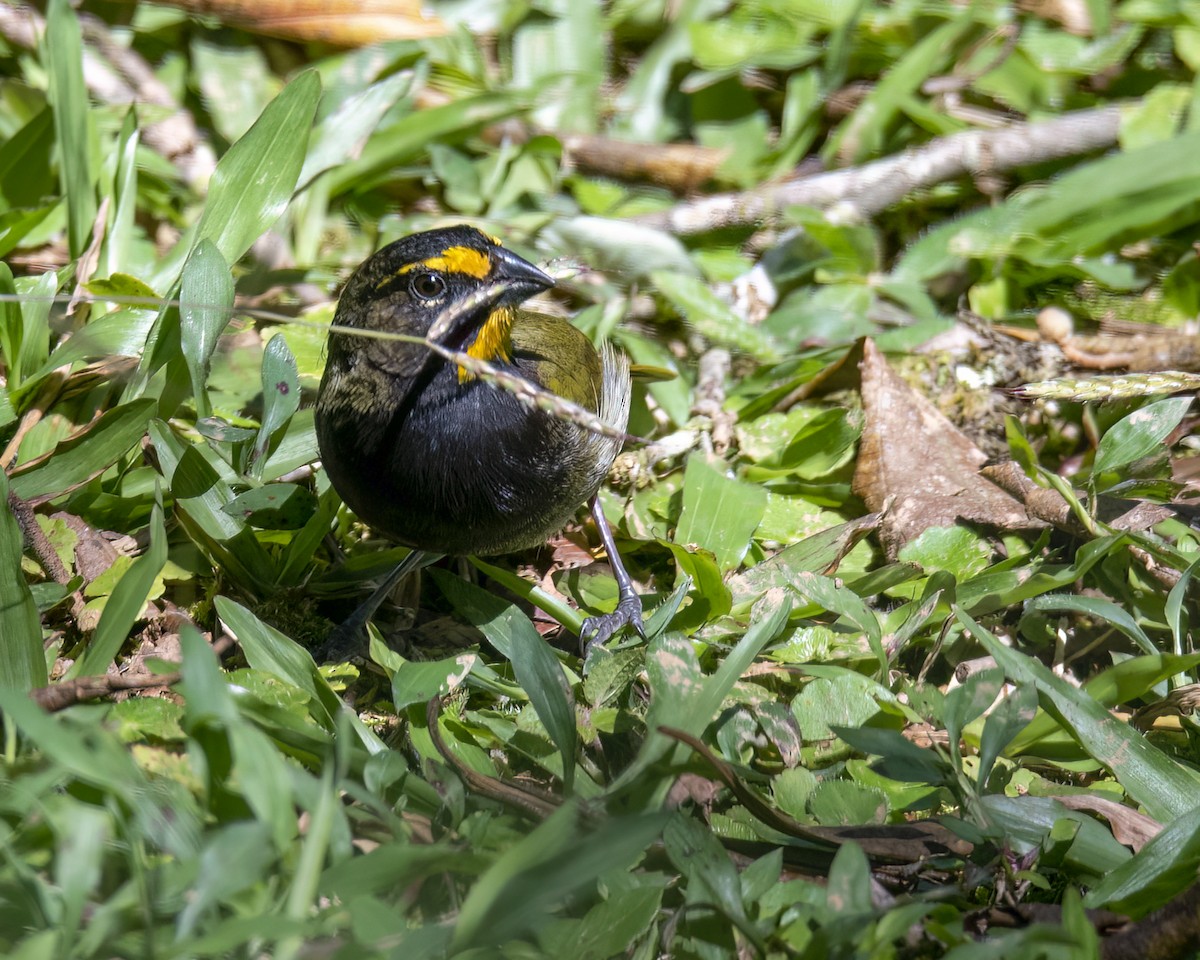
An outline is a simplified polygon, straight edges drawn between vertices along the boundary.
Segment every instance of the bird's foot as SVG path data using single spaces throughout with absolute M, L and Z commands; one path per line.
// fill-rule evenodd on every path
M 646 636 L 642 618 L 642 607 L 641 598 L 632 591 L 621 596 L 615 610 L 610 613 L 585 619 L 580 630 L 580 642 L 582 652 L 585 658 L 593 647 L 601 645 L 626 625 L 631 626 L 644 641 Z
M 368 598 L 356 608 L 350 617 L 334 628 L 322 644 L 311 652 L 315 662 L 341 662 L 351 657 L 368 658 L 369 644 L 366 632 L 367 623 L 400 580 L 409 573 L 439 559 L 440 555 L 414 549 L 384 578 Z

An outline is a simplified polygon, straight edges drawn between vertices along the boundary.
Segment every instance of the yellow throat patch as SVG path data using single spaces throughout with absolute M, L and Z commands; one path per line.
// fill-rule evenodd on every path
M 440 255 L 404 267 L 397 273 L 404 274 L 420 269 L 467 275 L 480 280 L 485 279 L 492 271 L 492 262 L 486 254 L 471 248 L 462 246 L 454 246 L 445 249 Z
M 497 307 L 491 311 L 487 319 L 479 330 L 474 340 L 467 348 L 465 352 L 473 358 L 489 362 L 511 362 L 511 331 L 515 316 L 515 309 L 511 307 Z M 460 365 L 458 372 L 458 377 L 460 384 L 474 379 L 474 375 Z

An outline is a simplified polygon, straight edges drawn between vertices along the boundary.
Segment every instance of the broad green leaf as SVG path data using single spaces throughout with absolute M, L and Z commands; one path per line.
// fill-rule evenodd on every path
M 190 49 L 193 75 L 216 132 L 228 142 L 235 142 L 246 133 L 267 105 L 276 83 L 268 65 L 266 53 L 259 44 L 238 43 L 226 34 L 212 31 L 204 31 L 192 35 Z
M 1098 538 L 1083 545 L 1077 552 L 1072 563 L 1043 566 L 1036 561 L 1024 564 L 1020 569 L 1005 568 L 997 570 L 998 564 L 965 583 L 958 584 L 957 591 L 959 604 L 973 616 L 979 617 L 1043 594 L 1066 587 L 1085 576 L 1097 563 L 1116 552 L 1127 548 L 1129 540 L 1123 535 Z
M 94 320 L 84 329 L 56 346 L 48 361 L 34 374 L 34 379 L 39 379 L 59 367 L 80 360 L 113 356 L 135 357 L 140 355 L 145 347 L 147 337 L 154 323 L 156 315 L 152 309 L 128 309 L 116 311 Z
M 663 847 L 669 858 L 687 881 L 686 893 L 689 902 L 712 904 L 740 931 L 754 943 L 760 954 L 766 952 L 760 938 L 747 917 L 739 876 L 728 853 L 706 825 L 681 813 L 677 813 L 667 823 L 663 831 Z
M 1190 133 L 1138 150 L 1116 152 L 1091 163 L 1078 166 L 1037 193 L 1010 205 L 1018 215 L 1006 226 L 1014 232 L 1004 239 L 1020 254 L 1056 258 L 1077 257 L 1083 252 L 1101 249 L 1114 238 L 1133 230 L 1150 228 L 1185 205 L 1195 203 L 1198 189 L 1185 166 L 1200 145 L 1200 134 Z
M 961 765 L 960 742 L 964 728 L 977 718 L 995 702 L 1000 693 L 1003 682 L 1003 672 L 997 669 L 986 669 L 971 675 L 961 684 L 948 691 L 944 700 L 943 717 L 951 755 Z
M 886 671 L 888 658 L 882 643 L 882 631 L 878 617 L 858 595 L 832 578 L 802 571 L 798 573 L 792 588 L 800 596 L 817 604 L 823 609 L 836 613 L 862 632 L 880 664 L 880 669 Z
M 40 618 L 30 589 L 21 568 L 23 541 L 21 530 L 8 504 L 8 481 L 0 470 L 0 554 L 0 686 L 23 692 L 47 684 L 47 673 Z
M 310 714 L 326 730 L 333 730 L 335 717 L 344 711 L 344 706 L 319 673 L 310 654 L 295 641 L 261 621 L 243 606 L 223 596 L 218 596 L 214 602 L 217 613 L 223 623 L 237 639 L 249 665 L 253 668 L 278 677 L 309 695 Z M 377 737 L 360 724 L 355 724 L 356 731 L 371 753 L 385 749 Z
M 854 727 L 834 726 L 831 731 L 863 755 L 880 757 L 871 767 L 884 776 L 900 781 L 917 781 L 938 785 L 952 781 L 953 769 L 942 755 L 931 749 L 919 747 L 897 730 L 863 725 Z
M 882 790 L 845 780 L 826 780 L 819 782 L 808 801 L 809 810 L 818 823 L 828 826 L 849 826 L 885 823 L 888 812 L 887 800 Z
M 809 536 L 798 542 L 789 545 L 763 562 L 729 579 L 728 583 L 735 606 L 757 597 L 771 586 L 789 586 L 800 572 L 824 573 L 841 559 L 857 542 L 871 533 L 878 526 L 878 517 L 869 517 L 834 526 Z
M 59 841 L 55 859 L 54 878 L 61 891 L 63 915 L 58 919 L 57 925 L 63 936 L 64 943 L 70 944 L 75 940 L 89 900 L 100 883 L 103 870 L 103 852 L 113 841 L 113 818 L 109 812 L 96 807 L 81 807 L 72 811 L 69 824 L 59 831 Z
M 279 218 L 294 190 L 304 161 L 309 132 L 320 95 L 320 82 L 315 72 L 307 71 L 294 78 L 267 107 L 249 131 L 230 148 L 217 165 L 208 188 L 208 199 L 196 233 L 196 243 L 211 239 L 227 265 L 237 262 L 256 239 Z
M 330 865 L 321 878 L 320 890 L 348 904 L 365 895 L 386 891 L 428 875 L 435 875 L 447 870 L 467 874 L 478 874 L 488 866 L 482 855 L 457 848 L 447 841 L 439 841 L 432 844 L 393 843 L 380 846 L 366 853 Z
M 1058 717 L 1093 758 L 1109 767 L 1131 796 L 1155 818 L 1164 821 L 1192 810 L 1195 806 L 1200 777 L 1170 758 L 1127 724 L 1115 718 L 1095 699 L 1056 675 L 1039 662 L 1007 646 L 977 624 L 957 607 L 955 613 L 959 622 L 994 658 L 1012 682 L 1036 685 L 1043 707 Z
M 314 409 L 310 406 L 296 412 L 285 425 L 282 435 L 260 466 L 260 479 L 267 481 L 275 479 L 312 462 L 319 456 L 314 423 Z
M 870 865 L 860 846 L 851 842 L 840 846 L 830 866 L 826 890 L 829 908 L 838 916 L 868 915 L 873 911 L 872 884 Z
M 140 138 L 136 109 L 132 107 L 124 118 L 116 148 L 113 175 L 113 206 L 103 241 L 97 272 L 104 277 L 117 274 L 133 261 L 134 255 L 138 173 L 136 159 Z
M 1143 696 L 1168 677 L 1191 669 L 1200 663 L 1200 654 L 1181 655 L 1157 655 L 1134 657 L 1120 662 L 1088 680 L 1083 686 L 1083 691 L 1101 705 L 1110 708 Z M 1034 749 L 1039 740 L 1060 728 L 1057 722 L 1050 714 L 1040 714 L 1012 740 L 1007 751 L 1011 755 Z
M 267 344 L 262 358 L 263 418 L 256 445 L 256 456 L 261 457 L 273 436 L 289 421 L 299 408 L 300 400 L 300 385 L 296 361 L 283 337 L 273 337 Z
M 605 898 L 591 908 L 580 921 L 562 920 L 544 925 L 538 931 L 538 942 L 548 956 L 571 957 L 575 960 L 606 960 L 628 954 L 635 944 L 651 935 L 663 901 L 664 889 L 656 884 L 608 891 Z
M 682 545 L 695 544 L 710 550 L 715 556 L 719 567 L 726 571 L 739 566 L 749 546 L 750 539 L 761 521 L 766 504 L 766 495 L 762 488 L 728 477 L 705 460 L 701 454 L 689 457 L 684 479 L 683 505 L 674 541 Z
M 840 155 L 848 160 L 859 160 L 878 154 L 883 148 L 886 136 L 896 117 L 924 81 L 940 72 L 953 61 L 959 40 L 973 23 L 973 19 L 965 9 L 952 20 L 931 31 L 909 49 L 881 78 L 861 104 L 829 139 L 822 152 L 827 162 Z
M 271 558 L 251 530 L 241 519 L 230 516 L 222 508 L 235 497 L 228 485 L 205 455 L 206 448 L 199 444 L 184 444 L 163 421 L 153 420 L 150 425 L 149 434 L 157 455 L 160 469 L 175 499 L 176 512 L 194 541 L 212 556 L 215 561 L 244 588 L 269 589 L 276 583 L 277 572 Z
M 632 782 L 668 750 L 678 746 L 681 757 L 691 750 L 658 732 L 658 726 L 669 726 L 698 737 L 715 718 L 722 702 L 764 647 L 782 631 L 792 607 L 787 591 L 772 589 L 753 607 L 749 628 L 711 676 L 701 674 L 692 644 L 675 631 L 665 633 L 650 645 L 647 655 L 647 672 L 650 678 L 651 702 L 646 721 L 650 733 L 635 760 L 609 788 L 614 793 Z M 665 782 L 656 791 L 656 796 L 666 792 Z
M 234 299 L 234 286 L 228 265 L 215 245 L 209 239 L 201 239 L 193 250 L 184 267 L 180 292 L 181 349 L 189 372 L 198 420 L 210 417 L 211 411 L 206 385 L 210 360 L 220 335 L 230 320 Z
M 993 836 L 999 841 L 1007 843 L 1015 850 L 1023 851 L 1046 844 L 1056 826 L 1070 824 L 1075 828 L 1074 837 L 1059 862 L 1060 868 L 1071 873 L 1081 882 L 1089 884 L 1098 883 L 1108 874 L 1130 860 L 1130 851 L 1114 839 L 1110 829 L 1088 814 L 1069 809 L 1051 797 L 1020 796 L 1010 797 L 1001 794 L 989 794 L 979 799 Z
M 0 215 L 0 256 L 6 256 L 15 248 L 32 232 L 36 230 L 44 221 L 59 209 L 57 205 L 48 204 L 27 209 L 23 208 L 8 211 Z
M 1120 468 L 1159 451 L 1168 435 L 1176 428 L 1193 402 L 1190 396 L 1168 398 L 1148 405 L 1130 414 L 1107 431 L 1099 443 L 1093 465 L 1093 476 Z
M 31 699 L 26 691 L 0 687 L 0 706 L 7 722 L 11 722 L 44 756 L 84 783 L 106 792 L 136 808 L 144 808 L 151 799 L 145 776 L 133 759 L 128 749 L 91 717 L 86 719 L 49 713 Z
M 1019 685 L 1003 699 L 986 718 L 980 738 L 978 782 L 981 788 L 985 787 L 996 760 L 1017 734 L 1029 726 L 1037 712 L 1037 690 L 1031 686 Z
M 221 508 L 225 513 L 243 520 L 249 525 L 260 529 L 281 530 L 295 530 L 303 528 L 314 515 L 318 505 L 317 499 L 307 488 L 294 484 L 270 484 L 253 488 L 239 495 Z
M 676 629 L 691 631 L 729 612 L 732 607 L 730 593 L 723 580 L 722 573 L 713 554 L 707 549 L 688 548 L 681 543 L 658 541 L 673 554 L 682 575 L 679 579 L 690 581 L 693 587 L 690 602 L 673 622 Z
M 3 199 L 2 209 L 27 207 L 31 198 L 51 195 L 57 179 L 51 159 L 55 136 L 54 111 L 49 107 L 43 107 L 6 141 L 0 148 L 0 195 Z
M 824 741 L 832 738 L 840 727 L 859 727 L 879 712 L 879 702 L 895 699 L 890 691 L 874 680 L 855 671 L 831 664 L 820 666 L 820 674 L 800 688 L 790 706 L 804 742 Z
M 276 851 L 271 847 L 268 825 L 250 819 L 221 826 L 207 836 L 205 845 L 198 858 L 196 879 L 189 889 L 190 894 L 178 918 L 177 935 L 181 938 L 193 935 L 206 914 L 224 904 L 233 904 L 238 896 L 265 880 L 269 871 L 276 867 Z
M 1186 640 L 1189 621 L 1185 602 L 1189 586 L 1200 564 L 1200 558 L 1189 565 L 1169 592 L 1165 603 L 1164 614 L 1173 639 L 1175 653 L 1182 653 Z
M 58 277 L 52 270 L 33 281 L 23 283 L 18 288 L 25 298 L 21 304 L 11 304 L 14 309 L 6 315 L 6 321 L 11 324 L 11 338 L 16 348 L 14 369 L 22 375 L 8 386 L 14 403 L 19 404 L 51 368 L 47 362 L 50 340 L 49 316 L 53 298 L 58 288 Z M 13 390 L 19 384 L 20 390 Z
M 320 543 L 329 532 L 341 502 L 326 478 L 318 477 L 317 484 L 319 494 L 317 506 L 302 529 L 293 537 L 284 549 L 278 565 L 277 585 L 285 587 L 294 585 L 308 577 L 310 563 Z
M 399 713 L 408 705 L 427 702 L 435 696 L 444 696 L 458 687 L 478 660 L 478 653 L 463 653 L 454 657 L 436 661 L 409 661 L 402 658 L 392 677 L 392 700 L 395 710 Z
M 917 537 L 903 546 L 898 556 L 899 560 L 920 565 L 928 574 L 942 569 L 949 572 L 961 583 L 985 571 L 993 552 L 991 544 L 983 537 L 964 526 L 957 525 L 950 527 L 932 527 L 925 530 Z

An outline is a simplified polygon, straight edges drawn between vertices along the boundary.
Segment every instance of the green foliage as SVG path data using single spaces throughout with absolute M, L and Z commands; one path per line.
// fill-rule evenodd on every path
M 0 65 L 0 440 L 6 509 L 0 517 L 0 699 L 6 748 L 0 762 L 0 952 L 13 957 L 682 957 L 1093 957 L 1103 941 L 1083 907 L 1147 916 L 1190 887 L 1200 863 L 1199 730 L 1186 705 L 1200 667 L 1191 639 L 1200 538 L 1186 521 L 1188 398 L 1020 405 L 989 390 L 1056 375 L 1049 344 L 1004 348 L 1003 334 L 1053 305 L 1077 316 L 1179 325 L 1200 311 L 1196 103 L 1200 18 L 1189 4 L 1087 2 L 1064 24 L 1029 5 L 787 1 L 434 4 L 455 27 L 442 36 L 344 48 L 264 37 L 148 3 L 82 15 L 52 0 L 38 48 L 7 37 Z M 677 377 L 637 383 L 630 430 L 651 442 L 624 454 L 602 501 L 647 606 L 646 641 L 622 636 L 580 658 L 574 637 L 583 616 L 613 608 L 614 578 L 582 555 L 583 519 L 549 550 L 502 558 L 436 566 L 373 625 L 370 664 L 317 665 L 309 652 L 402 553 L 364 534 L 318 466 L 312 406 L 335 289 L 370 252 L 399 235 L 465 219 L 532 257 L 584 259 L 595 270 L 561 282 L 555 295 L 588 334 Z M 1012 456 L 1038 494 L 1058 492 L 1066 518 L 1044 531 L 935 523 L 888 554 L 857 467 L 866 424 L 854 342 L 867 335 L 989 453 Z M 971 171 L 860 216 L 853 205 L 775 207 L 773 191 L 809 156 L 831 171 L 920 149 L 937 136 L 1122 103 L 1114 149 Z M 102 94 L 83 57 L 104 59 L 103 33 L 148 64 L 218 157 L 163 136 L 171 108 Z M 671 236 L 646 217 L 725 190 L 753 214 Z M 172 693 L 65 706 L 52 698 L 124 677 L 171 685 Z M 903 356 L 956 324 L 963 303 L 974 312 L 967 353 Z M 1002 930 L 990 909 L 1034 905 L 1046 921 Z M 1136 502 L 1173 505 L 1148 523 L 1116 523 Z M 890 423 L 887 444 L 917 444 L 915 426 Z

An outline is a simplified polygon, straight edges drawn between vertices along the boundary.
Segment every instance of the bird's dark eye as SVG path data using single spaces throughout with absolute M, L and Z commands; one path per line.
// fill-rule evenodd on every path
M 424 272 L 415 275 L 410 282 L 410 289 L 414 295 L 425 300 L 433 300 L 444 294 L 446 289 L 446 281 L 436 273 Z

